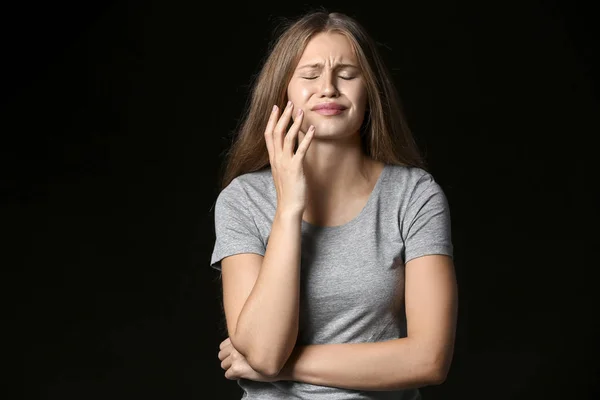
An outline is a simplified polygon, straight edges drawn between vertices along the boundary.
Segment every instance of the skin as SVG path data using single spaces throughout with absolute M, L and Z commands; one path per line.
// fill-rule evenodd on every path
M 363 154 L 360 139 L 359 130 L 364 119 L 367 102 L 367 92 L 366 85 L 351 43 L 344 35 L 337 33 L 321 33 L 312 38 L 303 52 L 288 86 L 287 94 L 295 110 L 302 109 L 303 119 L 298 137 L 301 142 L 309 125 L 315 126 L 315 136 L 305 156 L 304 172 L 307 183 L 307 201 L 303 219 L 317 225 L 339 225 L 349 221 L 362 209 L 384 165 L 374 161 Z M 329 102 L 335 102 L 347 108 L 339 115 L 322 115 L 312 109 L 315 105 Z
M 265 137 L 278 198 L 278 205 L 264 259 L 257 254 L 242 254 L 224 258 L 222 271 L 225 312 L 230 336 L 220 344 L 218 356 L 227 379 L 243 378 L 259 381 L 292 380 L 321 385 L 361 390 L 393 390 L 441 383 L 445 380 L 452 359 L 457 309 L 457 288 L 452 258 L 441 255 L 431 255 L 416 258 L 406 263 L 404 287 L 408 337 L 383 342 L 295 346 L 298 327 L 299 264 L 300 228 L 302 220 L 321 225 L 338 225 L 349 221 L 362 210 L 384 165 L 365 157 L 361 148 L 359 133 L 367 103 L 366 89 L 358 64 L 351 45 L 345 36 L 335 33 L 323 33 L 313 37 L 307 46 L 288 85 L 288 97 L 291 103 L 285 110 L 274 109 L 265 133 Z M 343 113 L 333 116 L 320 115 L 312 110 L 314 105 L 327 101 L 334 101 L 347 107 Z M 289 131 L 284 130 L 292 117 L 295 121 Z M 298 152 L 292 151 L 297 141 Z
M 304 111 L 305 117 L 301 127 L 300 140 L 310 125 L 314 125 L 317 133 L 316 138 L 322 141 L 341 140 L 348 140 L 355 142 L 355 137 L 363 121 L 367 102 L 367 92 L 364 80 L 351 44 L 344 35 L 336 33 L 322 33 L 315 36 L 308 44 L 300 59 L 288 86 L 287 94 L 289 100 L 293 103 L 296 110 L 300 109 Z M 333 116 L 324 116 L 311 109 L 316 105 L 327 102 L 336 102 L 348 108 L 343 113 Z M 316 144 L 311 150 L 316 157 L 320 144 Z M 339 143 L 337 143 L 335 152 L 339 153 Z

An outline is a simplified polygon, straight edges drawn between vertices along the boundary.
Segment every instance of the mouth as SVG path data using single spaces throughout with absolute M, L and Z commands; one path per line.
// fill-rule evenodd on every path
M 345 109 L 346 111 L 346 107 L 341 105 L 337 103 L 322 103 L 313 107 L 311 110 L 317 113 L 324 115 L 336 115 L 342 113 Z

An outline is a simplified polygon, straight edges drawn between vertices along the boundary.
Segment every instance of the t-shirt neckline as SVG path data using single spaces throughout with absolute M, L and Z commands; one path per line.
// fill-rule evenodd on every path
M 381 189 L 382 183 L 384 179 L 384 175 L 388 168 L 388 164 L 384 164 L 383 168 L 378 177 L 376 183 L 369 196 L 364 206 L 358 214 L 354 218 L 347 222 L 343 224 L 337 225 L 324 225 L 318 225 L 302 220 L 302 225 L 309 228 L 313 229 L 322 230 L 338 230 L 347 228 L 359 222 L 367 212 L 372 205 Z

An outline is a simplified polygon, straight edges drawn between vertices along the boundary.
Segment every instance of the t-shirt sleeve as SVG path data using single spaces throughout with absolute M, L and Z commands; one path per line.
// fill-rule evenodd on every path
M 426 174 L 419 179 L 410 199 L 402 223 L 402 228 L 404 240 L 404 262 L 406 263 L 412 259 L 426 255 L 438 254 L 453 257 L 453 247 L 451 235 L 451 222 L 449 206 L 446 195 L 440 186 L 430 174 Z
M 248 211 L 246 200 L 247 195 L 240 183 L 235 179 L 231 184 L 221 191 L 215 203 L 214 210 L 215 241 L 211 258 L 210 265 L 213 269 L 221 270 L 221 260 L 228 256 L 243 253 L 255 253 L 261 255 L 265 255 L 266 247 L 252 216 Z

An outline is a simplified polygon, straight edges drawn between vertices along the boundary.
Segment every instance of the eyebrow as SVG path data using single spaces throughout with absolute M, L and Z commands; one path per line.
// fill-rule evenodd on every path
M 324 64 L 322 63 L 312 63 L 310 64 L 305 64 L 297 68 L 298 70 L 303 69 L 319 69 L 323 68 Z M 343 63 L 339 63 L 334 66 L 334 69 L 349 68 L 353 68 L 358 69 L 358 66 L 354 65 L 355 64 Z

